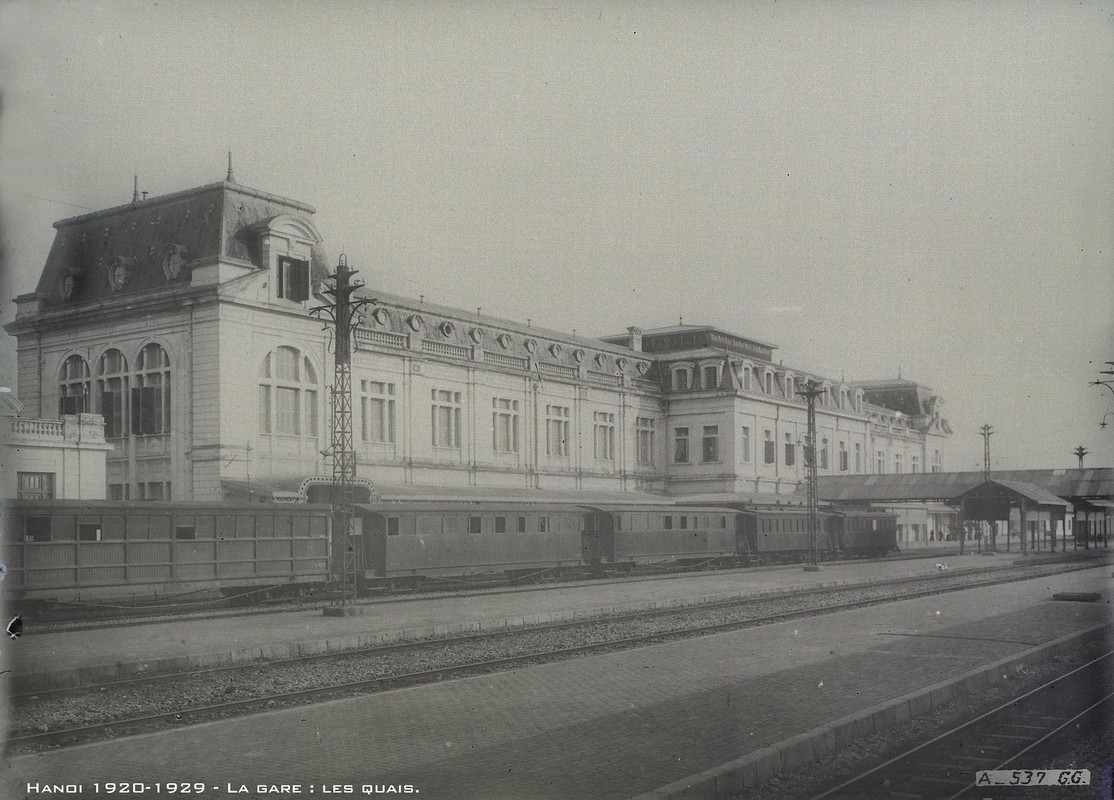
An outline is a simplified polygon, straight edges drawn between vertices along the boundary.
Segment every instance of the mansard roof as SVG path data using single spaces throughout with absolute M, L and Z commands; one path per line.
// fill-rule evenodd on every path
M 91 302 L 119 294 L 160 289 L 176 283 L 189 283 L 189 268 L 224 260 L 261 267 L 258 244 L 260 225 L 277 218 L 316 233 L 309 219 L 315 209 L 307 204 L 223 180 L 205 186 L 130 203 L 61 220 L 53 226 L 58 229 L 36 289 L 43 310 Z M 315 253 L 315 273 L 324 274 L 324 258 Z

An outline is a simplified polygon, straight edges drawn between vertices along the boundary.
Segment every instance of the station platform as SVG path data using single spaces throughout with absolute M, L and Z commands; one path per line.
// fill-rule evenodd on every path
M 526 590 L 361 603 L 363 615 L 328 618 L 318 609 L 247 615 L 235 615 L 37 634 L 33 619 L 24 618 L 24 636 L 6 646 L 13 690 L 20 692 L 53 686 L 69 686 L 128 677 L 359 647 L 403 640 L 577 619 L 626 610 L 679 606 L 734 597 L 755 597 L 823 586 L 843 586 L 912 576 L 939 576 L 938 562 L 946 564 L 948 574 L 1021 562 L 1020 555 L 1003 553 L 995 556 L 968 555 L 934 559 L 828 563 L 818 572 L 804 572 L 800 566 L 755 568 L 611 582 L 593 581 Z M 1025 564 L 1052 555 L 1028 556 Z
M 685 796 L 684 789 L 659 791 L 752 753 L 774 752 L 778 744 L 863 712 L 920 691 L 929 709 L 939 687 L 989 667 L 990 674 L 1015 669 L 1053 644 L 1086 632 L 1108 636 L 1112 618 L 1110 565 L 1057 576 L 963 591 L 728 633 L 195 726 L 6 760 L 7 797 L 26 797 L 28 784 L 80 784 L 83 797 L 93 797 L 93 782 L 122 781 L 144 785 L 147 797 L 161 797 L 154 784 L 175 781 L 204 783 L 203 797 L 279 797 L 279 787 L 297 785 L 301 795 L 361 794 L 416 793 L 423 798 L 508 800 Z M 1098 603 L 1052 601 L 1060 592 L 1100 592 Z M 890 716 L 913 713 L 911 701 Z

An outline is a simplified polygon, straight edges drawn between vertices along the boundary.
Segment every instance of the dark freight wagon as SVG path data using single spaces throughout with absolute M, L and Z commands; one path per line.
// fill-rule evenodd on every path
M 300 504 L 255 504 L 12 500 L 5 505 L 3 559 L 9 569 L 4 589 L 16 598 L 79 602 L 167 598 L 218 590 L 228 594 L 270 587 L 293 588 L 302 584 L 321 584 L 327 579 L 329 507 Z

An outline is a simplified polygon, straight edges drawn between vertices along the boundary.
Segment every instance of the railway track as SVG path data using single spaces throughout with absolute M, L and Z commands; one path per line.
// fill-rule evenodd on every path
M 1087 663 L 942 734 L 815 796 L 813 800 L 861 800 L 875 798 L 950 800 L 1031 792 L 1020 796 L 1035 796 L 1043 790 L 1036 786 L 1080 787 L 1097 781 L 1098 775 L 1083 775 L 1081 770 L 1060 769 L 1069 765 L 1048 763 L 1061 752 L 1064 738 L 1078 735 L 1078 730 L 1096 719 L 1109 718 L 1114 706 L 1114 651 L 1109 651 Z M 982 771 L 1000 772 L 998 776 L 982 776 Z
M 708 605 L 633 613 L 606 618 L 392 645 L 186 673 L 164 675 L 71 689 L 17 695 L 9 745 L 20 750 L 66 745 L 173 725 L 189 724 L 261 710 L 320 701 L 662 642 L 787 621 L 792 619 L 997 584 L 1086 568 L 1077 565 L 1053 570 L 1027 567 L 972 582 L 970 573 L 942 574 L 929 579 L 890 581 L 881 586 L 817 590 L 790 598 L 744 598 Z M 127 697 L 119 717 L 89 724 L 43 725 L 52 704 L 67 709 L 60 719 L 73 719 L 75 709 L 86 703 L 99 707 L 112 704 L 117 697 Z M 245 691 L 250 695 L 225 699 L 225 694 Z M 173 687 L 173 697 L 166 697 L 167 687 Z M 252 691 L 269 685 L 270 691 Z M 632 632 L 631 625 L 646 626 Z

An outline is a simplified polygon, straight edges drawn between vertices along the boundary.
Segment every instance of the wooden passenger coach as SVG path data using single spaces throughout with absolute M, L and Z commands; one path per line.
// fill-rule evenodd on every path
M 601 564 L 633 565 L 676 561 L 680 562 L 709 561 L 735 558 L 735 510 L 714 508 L 687 508 L 664 506 L 593 506 L 585 512 L 585 548 L 591 558 Z
M 431 503 L 357 505 L 357 516 L 361 520 L 364 558 L 363 573 L 367 580 L 394 583 L 418 582 L 421 577 L 469 576 L 485 574 L 519 576 L 581 565 L 582 509 L 576 506 L 485 503 Z
M 193 592 L 324 582 L 327 578 L 329 507 L 295 504 L 251 504 L 88 501 L 14 501 L 6 504 L 3 559 L 10 570 L 4 588 L 21 598 L 81 602 L 119 599 L 168 597 Z

